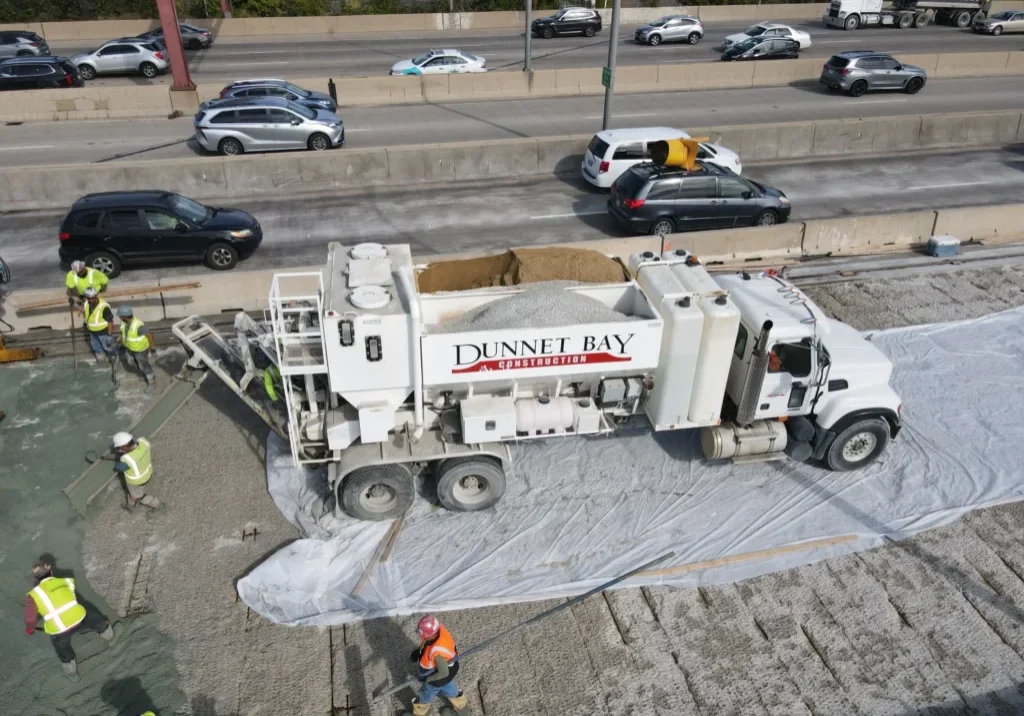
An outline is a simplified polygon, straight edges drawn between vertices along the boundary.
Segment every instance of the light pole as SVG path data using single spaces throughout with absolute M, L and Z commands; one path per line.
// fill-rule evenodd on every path
M 614 0 L 609 42 L 608 64 L 603 73 L 603 82 L 606 88 L 604 101 L 603 120 L 602 130 L 608 129 L 611 118 L 611 108 L 614 91 L 614 77 L 616 62 L 621 0 Z
M 525 0 L 525 35 L 524 72 L 531 72 L 532 50 L 532 0 Z

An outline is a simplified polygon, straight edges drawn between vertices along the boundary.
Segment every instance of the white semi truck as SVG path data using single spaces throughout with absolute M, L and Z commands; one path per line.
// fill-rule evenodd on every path
M 991 5 L 991 0 L 894 0 L 889 6 L 883 6 L 883 0 L 831 0 L 829 8 L 823 19 L 824 25 L 854 30 L 859 27 L 880 25 L 898 27 L 902 29 L 924 27 L 932 21 L 962 28 L 970 26 L 973 22 L 985 19 Z
M 393 519 L 412 505 L 416 474 L 432 473 L 441 505 L 458 512 L 493 506 L 503 495 L 512 444 L 529 440 L 612 434 L 620 423 L 643 415 L 655 431 L 702 429 L 701 444 L 707 459 L 789 459 L 819 461 L 836 471 L 860 468 L 876 460 L 900 429 L 900 399 L 890 386 L 891 362 L 853 328 L 829 318 L 795 286 L 771 274 L 710 275 L 699 262 L 682 251 L 631 255 L 620 281 L 600 284 L 553 282 L 426 293 L 417 287 L 417 274 L 408 245 L 363 244 L 347 249 L 332 243 L 326 267 L 315 273 L 275 275 L 267 324 L 257 324 L 240 314 L 238 344 L 216 341 L 240 368 L 233 378 L 201 342 L 211 331 L 195 316 L 174 327 L 196 365 L 205 361 L 257 408 L 245 387 L 260 374 L 249 352 L 255 346 L 280 368 L 288 437 L 296 463 L 325 463 L 338 508 L 359 519 Z M 298 291 L 284 290 L 289 281 L 308 284 Z

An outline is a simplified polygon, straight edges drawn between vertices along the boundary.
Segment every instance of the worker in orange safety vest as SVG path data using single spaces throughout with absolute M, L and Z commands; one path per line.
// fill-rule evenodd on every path
M 427 615 L 419 621 L 417 631 L 422 643 L 410 654 L 410 660 L 418 664 L 419 670 L 419 678 L 423 683 L 413 702 L 413 716 L 426 716 L 435 697 L 439 693 L 446 697 L 456 711 L 462 711 L 467 706 L 467 699 L 453 681 L 459 669 L 459 663 L 455 658 L 458 653 L 454 639 L 445 627 L 432 615 Z

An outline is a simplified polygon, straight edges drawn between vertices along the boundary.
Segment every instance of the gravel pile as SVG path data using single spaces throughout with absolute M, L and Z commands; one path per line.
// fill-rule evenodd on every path
M 544 328 L 580 324 L 622 322 L 637 319 L 610 308 L 596 299 L 565 289 L 573 282 L 551 282 L 543 284 L 533 285 L 512 296 L 500 299 L 471 310 L 455 318 L 433 327 L 432 332 L 441 333 L 518 328 Z

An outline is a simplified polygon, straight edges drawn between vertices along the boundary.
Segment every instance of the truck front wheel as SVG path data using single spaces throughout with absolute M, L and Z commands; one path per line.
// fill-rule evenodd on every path
M 411 473 L 404 465 L 383 464 L 360 468 L 352 472 L 344 478 L 340 492 L 340 504 L 346 513 L 358 519 L 377 521 L 397 518 L 411 507 L 415 495 L 414 484 Z
M 844 23 L 844 29 L 848 31 L 852 31 L 857 29 L 859 25 L 859 16 L 855 15 L 851 15 L 847 17 Z
M 890 439 L 890 427 L 884 418 L 869 418 L 852 424 L 840 433 L 831 444 L 825 454 L 825 462 L 832 471 L 849 471 L 861 468 L 875 461 L 887 447 Z
M 492 506 L 498 502 L 504 493 L 506 486 L 504 470 L 498 461 L 487 457 L 469 457 L 444 460 L 436 469 L 436 485 L 438 500 L 446 508 L 453 511 L 479 511 Z

